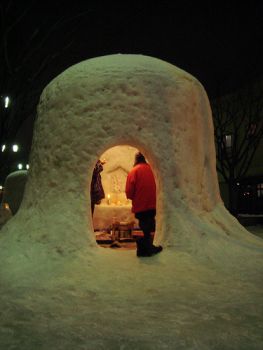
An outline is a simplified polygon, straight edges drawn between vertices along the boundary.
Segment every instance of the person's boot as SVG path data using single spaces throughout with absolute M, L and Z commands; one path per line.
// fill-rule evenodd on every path
M 152 255 L 156 254 L 162 251 L 163 250 L 162 246 L 155 246 L 153 244 L 151 250 L 152 248 Z
M 143 236 L 142 238 L 138 238 L 136 241 L 137 249 L 137 256 L 140 257 L 150 257 L 152 254 L 152 250 L 147 241 Z
M 146 236 L 148 237 L 145 237 L 137 239 L 136 243 L 137 245 L 137 256 L 140 257 L 149 257 L 153 255 L 157 254 L 163 250 L 162 246 L 154 246 L 152 243 L 152 239 L 150 236 Z
M 155 246 L 153 243 L 153 236 L 151 235 L 147 235 L 145 238 L 145 243 L 147 247 L 147 251 L 150 252 L 151 255 L 150 256 L 154 255 L 162 251 L 162 246 Z

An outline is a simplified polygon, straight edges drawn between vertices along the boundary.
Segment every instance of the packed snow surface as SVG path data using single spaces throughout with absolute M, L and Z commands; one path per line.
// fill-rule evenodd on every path
M 212 118 L 208 98 L 202 85 L 191 75 L 168 63 L 155 58 L 139 55 L 111 55 L 87 60 L 71 67 L 51 82 L 42 93 L 35 127 L 28 179 L 22 204 L 18 212 L 0 231 L 0 295 L 1 301 L 0 348 L 25 350 L 46 349 L 203 349 L 263 349 L 262 271 L 263 241 L 243 228 L 226 210 L 220 198 L 216 173 Z M 158 190 L 156 242 L 164 246 L 163 252 L 151 258 L 137 258 L 134 250 L 108 249 L 99 247 L 95 241 L 90 210 L 89 186 L 95 161 L 106 151 L 116 145 L 125 145 L 137 148 L 144 153 L 154 171 Z

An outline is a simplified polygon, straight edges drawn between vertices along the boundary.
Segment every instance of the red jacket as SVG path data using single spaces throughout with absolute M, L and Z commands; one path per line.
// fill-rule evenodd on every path
M 154 177 L 153 173 L 149 164 L 145 163 L 139 163 L 132 169 L 128 175 L 126 183 L 126 194 L 127 198 L 132 200 L 132 212 L 136 213 L 152 209 L 156 209 L 156 186 Z

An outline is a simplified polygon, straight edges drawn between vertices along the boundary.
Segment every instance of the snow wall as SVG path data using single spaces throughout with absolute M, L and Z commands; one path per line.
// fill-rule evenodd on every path
M 119 145 L 127 145 L 138 148 L 150 162 L 156 178 L 158 198 L 157 209 L 157 227 L 155 241 L 167 248 L 172 247 L 200 255 L 223 259 L 237 254 L 237 245 L 262 252 L 262 240 L 248 233 L 225 208 L 220 197 L 216 169 L 216 161 L 211 110 L 206 92 L 198 80 L 184 71 L 162 60 L 142 55 L 117 54 L 89 59 L 71 67 L 54 79 L 43 91 L 38 108 L 38 117 L 35 125 L 29 175 L 22 204 L 17 214 L 6 224 L 1 233 L 2 248 L 9 244 L 20 244 L 32 246 L 32 242 L 37 242 L 49 251 L 61 249 L 64 253 L 86 249 L 100 249 L 95 242 L 91 215 L 89 190 L 94 164 L 101 154 L 111 147 Z M 243 250 L 242 257 L 246 259 Z

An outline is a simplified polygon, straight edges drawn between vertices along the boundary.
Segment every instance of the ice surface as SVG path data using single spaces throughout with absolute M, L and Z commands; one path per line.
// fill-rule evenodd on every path
M 44 90 L 38 108 L 38 117 L 35 127 L 28 180 L 23 201 L 19 211 L 0 231 L 1 312 L 0 343 L 3 349 L 189 349 L 262 349 L 262 274 L 263 240 L 247 232 L 226 210 L 220 198 L 216 172 L 212 117 L 208 99 L 203 87 L 194 77 L 170 64 L 155 58 L 139 55 L 111 55 L 84 61 L 71 67 L 51 82 Z M 155 173 L 158 193 L 156 241 L 164 246 L 163 252 L 153 258 L 137 259 L 134 251 L 114 251 L 96 246 L 90 210 L 89 186 L 95 161 L 106 151 L 116 145 L 126 145 L 137 148 L 145 154 Z

